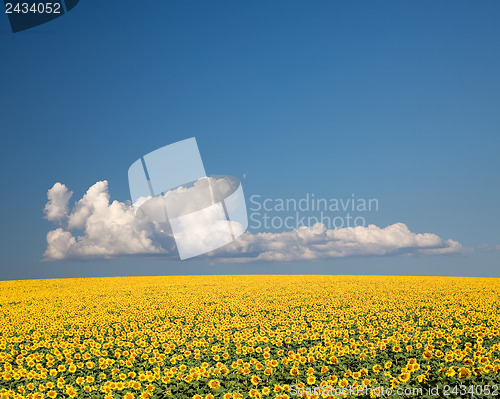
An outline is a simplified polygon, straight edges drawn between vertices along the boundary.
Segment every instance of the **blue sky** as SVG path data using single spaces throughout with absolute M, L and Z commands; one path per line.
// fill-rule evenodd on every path
M 12 35 L 6 15 L 0 19 L 1 78 L 0 113 L 2 124 L 2 196 L 3 220 L 0 226 L 1 279 L 153 274 L 284 273 L 475 275 L 499 277 L 500 252 L 477 249 L 485 244 L 492 248 L 500 243 L 499 225 L 500 169 L 500 26 L 498 22 L 500 3 L 491 0 L 478 3 L 458 1 L 421 2 L 382 1 L 378 2 L 290 1 L 164 1 L 139 2 L 110 0 L 82 2 L 65 16 L 34 29 Z M 55 226 L 42 218 L 48 190 L 58 181 L 73 191 L 75 202 L 97 181 L 107 179 L 112 200 L 128 201 L 127 168 L 140 156 L 163 146 L 195 135 L 208 174 L 229 174 L 242 178 L 247 200 L 253 193 L 272 198 L 299 198 L 310 192 L 322 197 L 344 198 L 352 195 L 379 198 L 380 210 L 368 216 L 368 221 L 382 227 L 401 221 L 414 233 L 430 232 L 476 250 L 467 256 L 405 257 L 358 257 L 308 262 L 232 264 L 194 260 L 187 262 L 131 257 L 105 261 L 40 262 L 46 247 L 46 233 Z

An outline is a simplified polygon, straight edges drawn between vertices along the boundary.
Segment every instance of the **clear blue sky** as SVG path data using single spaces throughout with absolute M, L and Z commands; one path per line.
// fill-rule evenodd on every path
M 307 192 L 326 197 L 366 196 L 379 198 L 381 209 L 368 220 L 382 227 L 402 221 L 414 232 L 430 232 L 472 248 L 500 245 L 500 23 L 499 1 L 187 1 L 108 1 L 84 0 L 67 15 L 32 30 L 11 34 L 6 15 L 0 18 L 0 81 L 2 222 L 0 226 L 0 280 L 12 279 L 106 275 L 240 273 L 442 274 L 500 276 L 500 251 L 478 251 L 465 257 L 444 256 L 429 258 L 354 258 L 313 263 L 230 265 L 131 258 L 100 262 L 39 263 L 46 246 L 45 235 L 54 226 L 42 218 L 47 191 L 56 181 L 68 185 L 77 201 L 93 183 L 107 178 L 112 199 L 129 200 L 127 169 L 141 154 L 195 135 L 208 173 L 242 176 L 246 196 L 301 197 Z

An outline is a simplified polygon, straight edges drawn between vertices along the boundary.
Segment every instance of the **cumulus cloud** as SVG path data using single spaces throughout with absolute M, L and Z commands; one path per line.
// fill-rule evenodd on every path
M 68 212 L 68 206 L 69 200 L 73 193 L 67 189 L 65 185 L 58 182 L 48 191 L 48 201 L 44 209 L 44 213 L 47 220 L 51 221 L 56 222 L 62 219 L 67 216 Z
M 49 201 L 45 207 L 48 220 L 59 222 L 60 227 L 47 233 L 47 248 L 44 254 L 46 260 L 108 258 L 125 255 L 135 255 L 139 254 L 150 255 L 168 254 L 168 250 L 172 251 L 172 240 L 158 240 L 158 227 L 153 224 L 135 216 L 135 212 L 130 205 L 117 201 L 109 202 L 108 181 L 100 181 L 93 185 L 79 201 L 75 204 L 70 212 L 67 204 L 72 193 L 62 184 L 56 183 L 48 192 Z M 59 199 L 65 197 L 65 201 Z
M 279 233 L 262 233 L 252 234 L 246 233 L 238 240 L 217 251 L 215 255 L 235 261 L 245 262 L 251 260 L 280 261 L 327 259 L 353 256 L 380 255 L 442 255 L 447 254 L 466 253 L 467 249 L 457 242 L 452 240 L 444 240 L 434 234 L 429 233 L 419 234 L 411 232 L 405 224 L 398 223 L 382 228 L 374 225 L 335 229 L 328 229 L 320 222 L 311 227 L 300 227 L 287 232 Z
M 171 230 L 165 223 L 155 222 L 139 216 L 131 204 L 117 201 L 110 202 L 107 181 L 100 181 L 89 188 L 85 195 L 70 208 L 69 203 L 72 193 L 64 184 L 56 183 L 48 192 L 48 201 L 44 210 L 47 219 L 56 223 L 60 226 L 47 234 L 47 248 L 44 255 L 45 260 L 113 258 L 128 255 L 143 255 L 179 258 Z M 311 227 L 299 227 L 287 232 L 275 233 L 254 233 L 246 232 L 235 241 L 204 256 L 221 261 L 243 262 L 256 261 L 282 261 L 332 259 L 353 256 L 383 256 L 394 255 L 417 256 L 428 256 L 452 254 L 466 254 L 469 250 L 456 241 L 443 239 L 432 233 L 414 233 L 403 223 L 398 223 L 382 228 L 374 225 L 335 229 L 328 229 L 320 222 Z

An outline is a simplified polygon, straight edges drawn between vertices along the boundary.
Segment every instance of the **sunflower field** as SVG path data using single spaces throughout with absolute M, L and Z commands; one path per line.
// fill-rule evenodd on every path
M 0 398 L 132 398 L 229 399 L 257 398 L 424 397 L 500 397 L 500 374 L 500 279 L 431 277 L 344 276 L 210 276 L 132 277 L 11 281 L 0 282 Z M 421 388 L 423 393 L 416 395 L 400 388 Z

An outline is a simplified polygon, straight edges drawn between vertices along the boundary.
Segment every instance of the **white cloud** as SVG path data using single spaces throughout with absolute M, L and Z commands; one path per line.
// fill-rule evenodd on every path
M 477 250 L 481 252 L 489 253 L 497 251 L 500 251 L 500 244 L 496 245 L 497 246 L 492 246 L 488 244 L 483 244 L 479 246 L 478 245 Z
M 411 232 L 405 224 L 398 223 L 382 228 L 372 225 L 338 229 L 328 229 L 320 222 L 311 227 L 300 227 L 287 232 L 279 233 L 262 233 L 252 234 L 246 233 L 238 240 L 217 251 L 214 255 L 234 261 L 264 260 L 279 261 L 326 259 L 354 256 L 381 255 L 427 255 L 462 254 L 469 251 L 459 243 L 452 240 L 443 240 L 439 236 L 430 233 L 418 234 Z
M 160 245 L 161 240 L 155 239 L 158 229 L 151 222 L 147 222 L 135 216 L 133 208 L 129 205 L 118 201 L 109 202 L 108 186 L 106 181 L 101 181 L 93 185 L 82 198 L 73 207 L 70 213 L 67 205 L 71 192 L 65 201 L 51 201 L 51 198 L 57 197 L 61 192 L 68 193 L 66 186 L 56 183 L 48 192 L 49 201 L 47 206 L 51 215 L 57 215 L 57 219 L 51 216 L 50 220 L 59 222 L 61 227 L 47 233 L 47 249 L 44 255 L 45 260 L 108 258 L 125 255 L 140 254 L 167 254 L 167 245 Z M 81 230 L 83 234 L 79 235 L 77 230 Z
M 69 200 L 72 194 L 64 184 L 56 183 L 48 192 L 48 201 L 45 207 L 46 219 L 57 223 L 61 226 L 47 234 L 47 249 L 44 255 L 44 260 L 85 259 L 108 258 L 129 255 L 150 255 L 178 258 L 177 252 L 171 232 L 164 224 L 149 221 L 136 215 L 133 205 L 117 201 L 109 202 L 108 182 L 102 181 L 93 185 L 82 198 L 69 210 Z M 469 250 L 456 241 L 443 239 L 432 233 L 418 234 L 410 231 L 404 223 L 398 223 L 382 228 L 372 225 L 338 229 L 327 229 L 321 222 L 311 227 L 300 227 L 283 233 L 245 233 L 235 241 L 205 256 L 223 261 L 247 262 L 252 261 L 281 261 L 331 259 L 351 256 L 388 255 L 423 256 L 454 254 L 466 254 Z
M 73 193 L 68 190 L 66 186 L 60 183 L 56 183 L 48 192 L 48 201 L 44 209 L 45 217 L 50 221 L 56 222 L 62 219 L 67 216 L 68 210 L 68 203 Z

